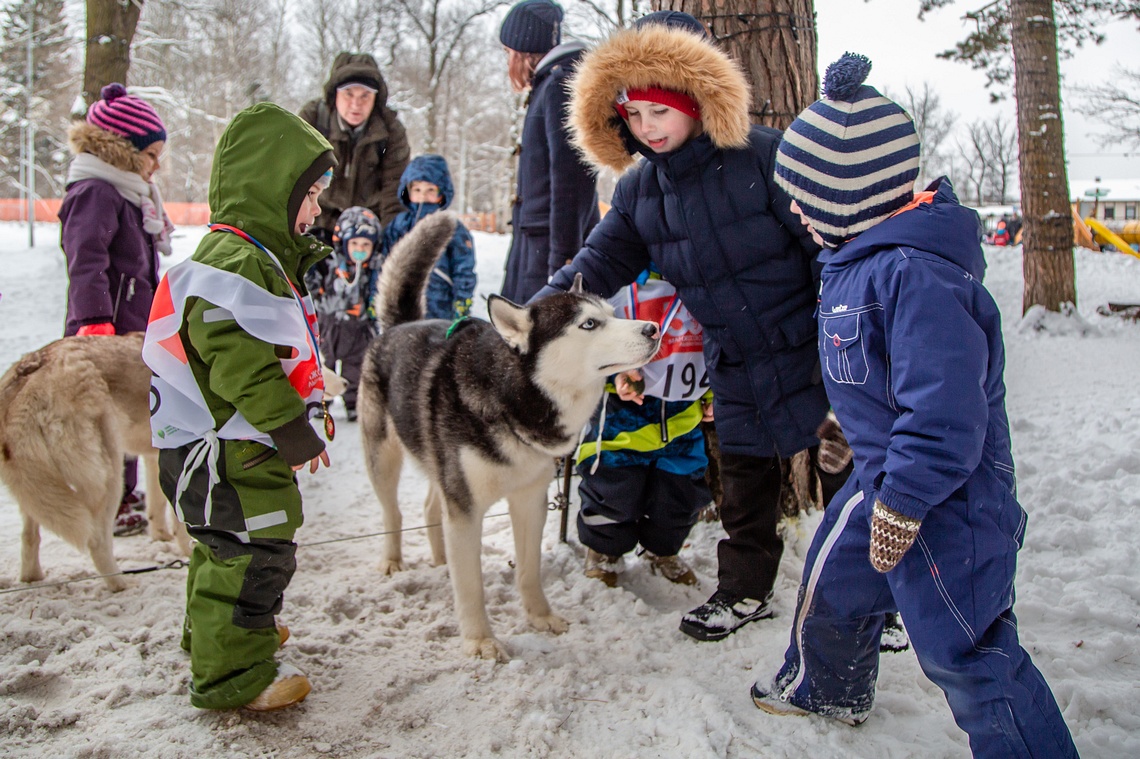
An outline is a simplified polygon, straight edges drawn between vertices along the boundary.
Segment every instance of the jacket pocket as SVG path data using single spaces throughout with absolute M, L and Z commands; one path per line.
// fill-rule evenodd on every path
M 860 311 L 842 313 L 830 316 L 821 314 L 820 318 L 821 330 L 820 351 L 824 370 L 833 381 L 839 384 L 863 385 L 866 381 L 869 373 L 865 344 L 862 338 L 862 320 L 865 314 Z

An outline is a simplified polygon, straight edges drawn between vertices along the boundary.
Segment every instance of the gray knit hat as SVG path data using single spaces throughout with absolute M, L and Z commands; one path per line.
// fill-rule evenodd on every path
M 892 215 L 913 200 L 913 185 L 918 175 L 920 144 L 912 119 L 903 108 L 864 83 L 872 63 L 864 56 L 847 53 L 826 69 L 822 98 L 804 110 L 785 132 L 776 157 L 775 180 L 795 201 L 828 246 L 836 247 Z

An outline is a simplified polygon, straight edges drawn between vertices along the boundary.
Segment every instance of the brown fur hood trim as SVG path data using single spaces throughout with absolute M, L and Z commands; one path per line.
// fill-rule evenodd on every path
M 718 148 L 738 148 L 748 145 L 750 91 L 745 77 L 738 65 L 724 53 L 689 31 L 649 24 L 641 29 L 628 29 L 617 32 L 581 59 L 571 83 L 572 93 L 569 120 L 572 141 L 590 164 L 622 172 L 635 163 L 623 139 L 620 119 L 613 105 L 622 89 L 658 86 L 680 91 L 694 98 L 700 105 L 704 131 Z
M 141 153 L 126 139 L 94 125 L 81 121 L 76 123 L 69 129 L 69 146 L 73 154 L 89 153 L 110 165 L 121 170 L 134 173 L 140 173 L 143 167 L 143 159 Z

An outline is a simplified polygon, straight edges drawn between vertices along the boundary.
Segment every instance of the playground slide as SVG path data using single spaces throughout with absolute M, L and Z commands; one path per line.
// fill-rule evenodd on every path
M 1129 254 L 1140 258 L 1140 252 L 1133 250 L 1131 246 L 1118 235 L 1110 230 L 1094 218 L 1090 217 L 1085 219 L 1085 223 L 1094 234 L 1096 236 L 1117 248 L 1120 252 Z

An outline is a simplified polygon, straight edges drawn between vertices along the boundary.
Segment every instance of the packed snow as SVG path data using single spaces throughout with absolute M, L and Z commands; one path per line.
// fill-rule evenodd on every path
M 702 580 L 699 589 L 672 586 L 633 555 L 614 590 L 582 575 L 584 550 L 572 530 L 568 545 L 558 541 L 558 513 L 550 513 L 543 543 L 544 584 L 553 608 L 571 621 L 570 631 L 559 637 L 529 630 L 513 582 L 513 545 L 504 503 L 493 507 L 485 524 L 483 568 L 491 623 L 514 657 L 505 665 L 462 656 L 446 567 L 431 567 L 426 533 L 414 529 L 404 534 L 408 570 L 388 578 L 377 572 L 382 517 L 363 467 L 358 429 L 334 406 L 340 429 L 330 448 L 333 468 L 300 476 L 307 522 L 298 534 L 298 565 L 280 619 L 293 633 L 280 656 L 308 673 L 314 689 L 304 704 L 273 714 L 195 710 L 188 701 L 188 657 L 179 646 L 185 569 L 137 574 L 135 587 L 114 595 L 97 579 L 89 557 L 45 532 L 41 553 L 47 586 L 30 588 L 18 580 L 20 517 L 10 494 L 0 488 L 0 754 L 12 757 L 480 757 L 963 757 L 970 751 L 939 690 L 922 673 L 913 652 L 883 656 L 875 712 L 859 729 L 814 717 L 776 717 L 757 711 L 747 693 L 752 682 L 776 671 L 786 646 L 803 558 L 820 513 L 786 525 L 787 546 L 775 596 L 776 619 L 751 624 L 721 643 L 697 643 L 677 631 L 680 616 L 715 590 L 717 524 L 699 523 L 682 552 Z M 1021 319 L 1021 249 L 991 248 L 987 281 L 1005 316 L 1008 398 L 1022 503 L 1031 516 L 1017 580 L 1021 639 L 1050 684 L 1083 757 L 1140 757 L 1140 324 L 1095 314 L 1104 301 L 1140 303 L 1140 258 L 1076 250 L 1078 313 Z M 28 249 L 26 226 L 0 223 L 0 370 L 63 332 L 66 273 L 56 225 L 38 225 L 35 248 Z M 142 535 L 114 540 L 122 569 L 162 566 L 181 558 L 174 547 Z M 476 233 L 481 295 L 498 289 L 509 238 Z M 400 485 L 406 527 L 421 525 L 425 480 L 412 471 Z M 190 255 L 204 229 L 179 229 L 171 262 Z

